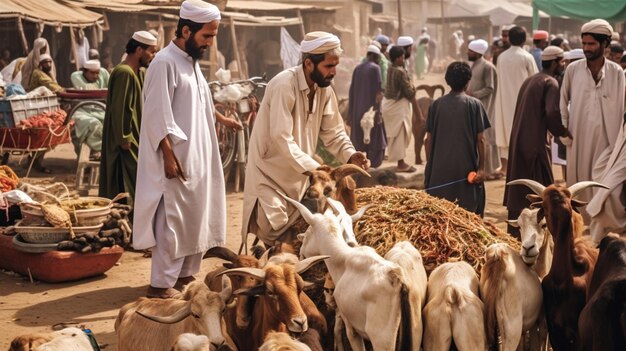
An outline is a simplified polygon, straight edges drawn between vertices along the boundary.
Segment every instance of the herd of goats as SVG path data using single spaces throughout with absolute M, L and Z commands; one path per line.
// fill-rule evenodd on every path
M 201 280 L 187 284 L 179 299 L 157 299 L 141 298 L 122 307 L 115 323 L 119 351 L 156 350 L 198 351 L 247 350 L 275 351 L 282 350 L 372 350 L 376 351 L 407 350 L 547 350 L 549 345 L 555 350 L 626 350 L 626 240 L 609 234 L 596 246 L 582 235 L 584 224 L 577 208 L 585 204 L 575 198 L 582 190 L 602 184 L 591 182 L 576 183 L 568 188 L 554 185 L 544 186 L 534 181 L 522 179 L 508 183 L 527 186 L 536 193 L 530 196 L 531 208 L 524 210 L 518 220 L 508 222 L 520 227 L 522 243 L 520 252 L 500 242 L 492 245 L 485 250 L 485 262 L 479 277 L 470 265 L 462 261 L 442 264 L 427 277 L 420 253 L 410 242 L 398 242 L 383 258 L 370 247 L 357 245 L 352 230 L 352 218 L 341 205 L 354 206 L 354 185 L 335 174 L 322 170 L 310 175 L 312 186 L 322 191 L 306 192 L 316 197 L 318 211 L 310 211 L 311 207 L 280 194 L 296 208 L 310 227 L 297 238 L 302 242 L 298 254 L 291 245 L 281 245 L 253 255 L 237 254 L 223 247 L 212 248 L 205 257 L 219 257 L 227 262 Z M 26 335 L 15 339 L 9 351 L 28 350 L 72 351 L 92 349 L 61 347 L 36 348 L 37 342 L 48 345 L 57 340 L 77 339 L 85 336 L 69 329 L 50 336 Z M 327 272 L 322 298 L 309 297 L 306 292 L 314 286 L 300 276 L 322 261 Z

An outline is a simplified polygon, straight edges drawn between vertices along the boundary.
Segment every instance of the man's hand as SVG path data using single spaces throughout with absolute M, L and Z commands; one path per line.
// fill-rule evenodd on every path
M 569 138 L 573 140 L 573 137 L 570 131 L 568 130 L 570 129 L 566 129 L 566 134 L 564 136 L 565 138 Z
M 163 157 L 164 159 L 164 169 L 166 178 L 170 179 L 175 178 L 179 178 L 183 181 L 187 180 L 180 162 L 172 151 L 171 154 L 167 155 L 164 153 Z
M 480 183 L 484 182 L 485 177 L 484 170 L 479 170 L 476 172 L 476 176 L 474 178 L 473 183 Z
M 383 96 L 383 92 L 379 92 L 378 94 L 377 92 L 376 99 L 376 103 L 380 103 L 382 101 L 384 94 Z
M 218 122 L 229 128 L 230 128 L 238 130 L 244 129 L 241 123 L 237 120 L 232 118 L 229 118 L 217 111 L 215 111 L 215 115 L 217 122 Z
M 131 143 L 126 141 L 124 141 L 120 146 L 121 149 L 126 151 L 130 150 L 131 146 Z
M 367 170 L 371 167 L 371 163 L 369 159 L 368 160 L 365 153 L 356 151 L 357 152 L 352 155 L 348 161 L 348 163 L 354 164 L 360 167 L 365 170 Z

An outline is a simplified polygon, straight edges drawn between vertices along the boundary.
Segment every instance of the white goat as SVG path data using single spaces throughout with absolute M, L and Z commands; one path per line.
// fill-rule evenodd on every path
M 464 261 L 443 263 L 431 273 L 428 283 L 427 292 L 427 303 L 423 311 L 425 329 L 424 327 L 423 351 L 430 351 L 449 350 L 453 341 L 459 351 L 486 350 L 486 345 L 483 312 L 483 304 L 479 297 L 479 281 L 473 268 Z
M 396 264 L 383 259 L 370 247 L 350 247 L 343 238 L 341 227 L 337 218 L 330 210 L 322 214 L 313 214 L 303 205 L 294 200 L 284 197 L 297 208 L 310 227 L 307 233 L 298 236 L 303 243 L 300 252 L 302 256 L 307 257 L 318 255 L 327 255 L 331 257 L 325 262 L 335 283 L 335 299 L 337 306 L 343 317 L 352 349 L 356 351 L 364 350 L 364 339 L 369 339 L 374 351 L 407 350 L 414 350 L 411 338 L 411 309 L 408 290 L 402 269 Z
M 180 335 L 179 335 L 175 343 L 172 347 L 171 351 L 210 351 L 210 343 L 209 338 L 205 335 L 198 335 L 191 333 L 185 333 Z
M 186 286 L 181 299 L 155 299 L 141 298 L 134 302 L 127 304 L 121 308 L 115 323 L 115 328 L 118 338 L 118 351 L 148 350 L 155 351 L 161 350 L 168 351 L 179 335 L 188 332 L 207 335 L 213 348 L 217 349 L 226 346 L 225 326 L 222 321 L 222 315 L 225 308 L 235 307 L 236 299 L 227 307 L 225 303 L 231 296 L 232 291 L 230 278 L 223 276 L 222 281 L 222 292 L 213 292 L 202 282 L 193 282 Z M 228 345 L 232 345 L 232 341 L 228 340 Z
M 525 264 L 520 254 L 504 243 L 497 243 L 489 246 L 485 252 L 486 260 L 481 272 L 480 289 L 485 308 L 485 320 L 487 340 L 490 346 L 497 346 L 499 335 L 502 343 L 501 350 L 506 351 L 516 350 L 519 345 L 524 345 L 522 336 L 526 331 L 530 331 L 532 339 L 538 331 L 540 324 L 543 320 L 543 296 L 541 284 L 536 272 Z M 540 344 L 544 344 L 547 337 L 547 332 L 538 337 Z
M 311 351 L 311 349 L 305 344 L 301 342 L 290 337 L 287 333 L 281 332 L 269 332 L 265 338 L 264 342 L 259 349 L 259 351 Z
M 50 333 L 42 333 L 22 335 L 15 338 L 10 345 L 9 351 L 93 351 L 89 338 L 81 329 L 73 327 L 69 327 L 61 330 Z
M 367 205 L 359 209 L 355 214 L 351 215 L 348 214 L 347 211 L 342 203 L 327 196 L 327 202 L 332 209 L 334 210 L 337 217 L 341 226 L 344 239 L 350 246 L 356 246 L 358 245 L 353 229 L 353 223 L 359 220 L 364 214 L 367 209 L 371 207 L 371 205 Z
M 360 125 L 362 129 L 363 133 L 363 143 L 367 145 L 370 143 L 371 137 L 371 131 L 375 124 L 375 120 L 376 112 L 372 106 L 368 111 L 364 113 L 360 121 Z
M 532 266 L 537 275 L 541 280 L 549 272 L 552 264 L 552 259 L 554 243 L 548 228 L 544 217 L 538 223 L 537 216 L 539 209 L 534 209 L 524 208 L 517 220 L 507 220 L 510 225 L 519 228 L 522 243 L 520 253 L 521 257 L 526 264 Z
M 395 244 L 384 257 L 389 261 L 398 264 L 404 271 L 405 280 L 408 285 L 412 310 L 412 320 L 413 348 L 418 351 L 422 342 L 423 327 L 421 310 L 424 306 L 426 301 L 427 283 L 427 277 L 420 252 L 408 241 L 402 241 Z

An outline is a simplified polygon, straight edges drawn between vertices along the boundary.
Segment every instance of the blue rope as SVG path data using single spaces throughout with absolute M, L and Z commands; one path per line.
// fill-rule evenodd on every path
M 448 186 L 454 184 L 466 181 L 468 180 L 466 178 L 462 178 L 464 179 L 461 179 L 453 181 L 443 184 L 431 187 L 422 190 L 427 191 Z

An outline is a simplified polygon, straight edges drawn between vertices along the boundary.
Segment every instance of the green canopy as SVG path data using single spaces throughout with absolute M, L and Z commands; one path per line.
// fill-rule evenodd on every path
M 540 10 L 545 12 L 551 16 L 566 17 L 582 20 L 589 20 L 597 18 L 601 18 L 611 22 L 622 21 L 626 20 L 626 0 L 533 0 L 533 6 L 535 10 Z

